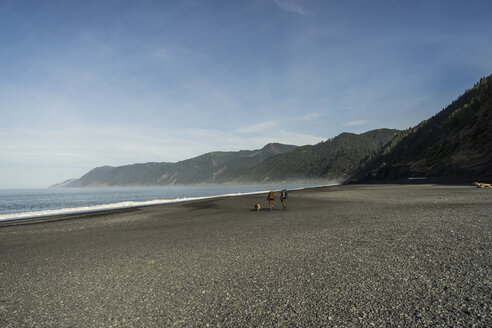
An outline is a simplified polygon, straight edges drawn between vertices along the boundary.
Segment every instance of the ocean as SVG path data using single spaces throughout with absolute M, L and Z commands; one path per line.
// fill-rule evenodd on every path
M 149 187 L 118 187 L 96 188 L 61 188 L 0 190 L 0 220 L 8 220 L 87 212 L 102 210 L 161 204 L 183 201 L 187 201 L 220 196 L 227 196 L 266 192 L 270 190 L 280 190 L 285 188 L 289 190 L 307 188 L 315 185 L 298 185 L 287 184 L 283 185 L 224 185 L 202 186 L 171 186 Z

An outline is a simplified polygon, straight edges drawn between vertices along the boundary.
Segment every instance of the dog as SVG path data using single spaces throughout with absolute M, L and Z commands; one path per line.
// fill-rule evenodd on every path
M 474 182 L 474 186 L 475 185 L 479 188 L 483 188 L 487 187 L 492 188 L 492 185 L 491 184 L 476 182 Z
M 259 212 L 261 207 L 259 203 L 253 205 L 256 211 Z

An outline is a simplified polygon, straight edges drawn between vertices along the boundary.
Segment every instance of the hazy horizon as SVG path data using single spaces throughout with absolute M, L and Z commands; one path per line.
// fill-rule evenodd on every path
M 93 168 L 106 165 L 115 166 L 151 162 L 175 162 L 213 151 L 231 151 L 258 149 L 271 142 L 299 145 L 314 144 L 345 132 L 359 133 L 379 128 L 406 129 L 437 113 L 483 77 L 492 73 L 492 44 L 488 41 L 492 32 L 492 3 L 488 1 L 350 1 L 341 2 L 314 0 L 187 1 L 21 1 L 7 0 L 0 3 L 0 114 L 0 189 L 43 187 L 81 176 Z

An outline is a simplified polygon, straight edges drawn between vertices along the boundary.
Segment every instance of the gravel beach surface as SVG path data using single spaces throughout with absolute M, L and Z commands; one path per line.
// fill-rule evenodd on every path
M 479 189 L 472 186 L 416 185 L 350 185 L 319 188 L 289 192 L 288 208 L 284 212 L 277 195 L 274 211 L 269 212 L 265 195 L 239 196 L 79 215 L 0 223 L 0 327 L 432 327 L 492 327 L 492 189 Z M 259 213 L 252 209 L 254 203 L 261 203 L 263 209 Z

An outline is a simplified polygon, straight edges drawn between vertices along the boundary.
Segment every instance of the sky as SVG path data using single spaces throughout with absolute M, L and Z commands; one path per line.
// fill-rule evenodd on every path
M 239 0 L 184 0 L 180 1 L 120 0 L 50 1 L 0 0 L 0 188 L 43 188 L 67 179 L 78 178 L 96 166 L 115 166 L 148 162 L 175 162 L 213 151 L 231 151 L 258 149 L 271 142 L 299 145 L 314 144 L 334 137 L 343 132 L 361 133 L 378 128 L 406 129 L 434 115 L 483 77 L 492 73 L 492 1 L 427 1 Z

